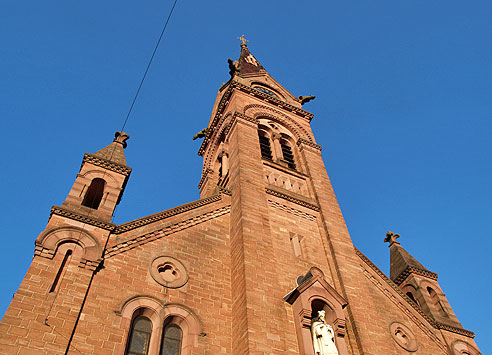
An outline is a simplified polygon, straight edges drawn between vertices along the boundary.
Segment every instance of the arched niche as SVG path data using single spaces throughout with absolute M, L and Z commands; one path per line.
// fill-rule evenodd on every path
M 339 355 L 348 355 L 347 347 L 344 341 L 346 324 L 344 310 L 348 303 L 332 286 L 328 284 L 324 278 L 323 272 L 319 268 L 313 267 L 303 276 L 298 278 L 297 283 L 297 287 L 284 297 L 285 301 L 292 305 L 295 319 L 294 320 L 299 347 L 300 354 L 307 355 L 314 355 L 314 351 L 311 332 L 311 324 L 318 311 L 324 310 L 326 323 L 332 326 L 335 334 L 335 342 Z

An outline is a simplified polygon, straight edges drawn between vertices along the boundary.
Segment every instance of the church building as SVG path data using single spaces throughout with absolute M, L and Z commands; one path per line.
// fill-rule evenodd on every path
M 438 275 L 421 264 L 400 243 L 398 234 L 387 232 L 385 242 L 389 243 L 391 265 L 389 278 L 354 246 L 338 204 L 310 124 L 313 114 L 304 110 L 303 105 L 314 97 L 294 96 L 272 77 L 242 42 L 238 61 L 229 60 L 230 79 L 219 88 L 207 128 L 196 135 L 204 139 L 198 152 L 203 158 L 199 200 L 118 225 L 111 222 L 114 209 L 121 199 L 132 170 L 127 164 L 124 153 L 129 135 L 119 131 L 111 144 L 92 154 L 86 153 L 69 194 L 61 205 L 52 207 L 48 224 L 36 239 L 33 260 L 0 325 L 0 354 L 195 355 L 289 354 L 312 355 L 446 355 L 479 355 L 473 332 L 462 327 L 438 283 Z

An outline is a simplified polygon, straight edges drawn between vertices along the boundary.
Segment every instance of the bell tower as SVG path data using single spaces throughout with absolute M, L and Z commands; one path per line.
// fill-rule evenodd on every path
M 120 200 L 131 171 L 126 162 L 123 150 L 129 137 L 125 132 L 116 132 L 114 142 L 93 154 L 85 153 L 80 170 L 77 175 L 74 184 L 62 205 L 52 207 L 48 223 L 44 231 L 40 233 L 36 240 L 33 260 L 2 321 L 2 325 L 9 329 L 3 340 L 9 343 L 1 349 L 7 353 L 54 354 L 68 353 L 77 324 L 80 319 L 83 306 L 95 274 L 102 265 L 104 249 L 111 232 L 115 227 L 111 220 L 115 208 Z
M 294 96 L 272 77 L 249 50 L 243 37 L 238 61 L 229 60 L 230 79 L 220 87 L 203 143 L 198 152 L 204 158 L 202 178 L 199 184 L 202 198 L 212 195 L 222 188 L 231 192 L 231 220 L 230 225 L 231 247 L 233 349 L 234 354 L 256 352 L 275 353 L 277 349 L 287 348 L 289 342 L 305 337 L 308 333 L 312 310 L 304 310 L 307 318 L 296 332 L 287 335 L 284 326 L 289 320 L 285 310 L 284 292 L 280 291 L 287 280 L 295 281 L 300 269 L 305 273 L 313 264 L 327 270 L 322 279 L 333 288 L 336 299 L 344 300 L 340 271 L 346 269 L 337 267 L 337 256 L 340 252 L 345 260 L 356 257 L 351 241 L 321 158 L 321 147 L 317 145 L 310 126 L 313 115 L 303 109 L 303 105 L 315 96 Z M 282 228 L 278 209 L 312 221 L 304 230 L 300 225 Z M 329 319 L 336 319 L 339 348 L 344 350 L 345 320 L 328 314 Z M 278 265 L 285 262 L 281 254 L 287 250 L 294 263 L 279 272 Z M 324 309 L 320 302 L 318 310 Z M 265 338 L 265 329 L 269 330 Z

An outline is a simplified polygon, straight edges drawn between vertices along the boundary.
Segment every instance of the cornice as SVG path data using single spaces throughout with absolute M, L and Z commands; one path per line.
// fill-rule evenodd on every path
M 475 336 L 474 332 L 469 330 L 448 325 L 438 322 L 436 322 L 438 326 L 439 329 L 447 330 L 448 331 L 465 336 L 470 338 L 474 338 Z
M 275 196 L 289 201 L 302 206 L 313 210 L 318 212 L 321 210 L 320 209 L 317 205 L 310 203 L 281 192 L 270 188 L 265 188 L 266 193 Z
M 138 247 L 171 234 L 187 229 L 199 224 L 226 214 L 230 212 L 230 205 L 227 205 L 200 215 L 191 217 L 187 219 L 179 221 L 159 230 L 154 231 L 139 235 L 131 239 L 123 241 L 107 249 L 104 258 L 107 259 L 131 249 Z
M 82 164 L 87 163 L 85 162 L 101 167 L 105 169 L 110 170 L 123 175 L 127 177 L 129 176 L 132 170 L 130 167 L 120 164 L 101 158 L 89 153 L 85 153 Z
M 438 276 L 438 274 L 427 270 L 423 270 L 412 266 L 407 266 L 400 274 L 395 280 L 395 284 L 400 285 L 411 273 L 416 274 L 433 280 L 437 280 Z
M 221 200 L 222 198 L 220 194 L 213 196 L 195 201 L 173 208 L 148 216 L 116 226 L 114 234 L 120 234 L 127 231 L 141 227 L 145 225 L 177 215 L 212 203 Z
M 307 140 L 302 138 L 299 138 L 296 144 L 299 146 L 303 144 L 315 149 L 316 150 L 320 152 L 322 149 L 322 147 L 321 146 Z
M 294 106 L 283 101 L 272 97 L 268 95 L 236 81 L 233 80 L 228 83 L 228 86 L 218 104 L 215 115 L 209 126 L 209 131 L 203 141 L 198 151 L 198 155 L 202 156 L 213 134 L 216 125 L 222 116 L 224 110 L 228 103 L 234 89 L 236 89 L 249 94 L 271 104 L 275 104 L 275 106 L 296 114 L 298 116 L 310 122 L 314 115 L 314 114 Z
M 113 231 L 116 226 L 115 224 L 97 219 L 83 214 L 78 213 L 72 210 L 64 208 L 59 206 L 53 205 L 50 214 L 50 218 L 53 214 L 65 217 L 95 226 L 103 229 Z
M 252 95 L 253 96 L 260 98 L 267 102 L 276 104 L 276 106 L 281 108 L 289 112 L 292 112 L 301 117 L 309 121 L 315 116 L 311 113 L 286 102 L 275 98 L 267 94 L 254 89 L 250 87 L 240 83 L 236 81 L 232 82 L 233 87 L 236 87 L 242 91 Z
M 200 190 L 204 183 L 208 175 L 208 174 L 212 174 L 214 171 L 211 169 L 206 169 L 202 174 L 202 176 L 199 182 L 198 187 Z

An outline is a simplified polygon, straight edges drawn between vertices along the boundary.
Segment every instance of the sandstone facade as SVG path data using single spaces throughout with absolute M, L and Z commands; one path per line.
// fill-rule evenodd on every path
M 391 278 L 385 275 L 353 245 L 310 126 L 313 115 L 302 108 L 305 98 L 296 98 L 271 77 L 243 43 L 239 60 L 230 63 L 231 79 L 220 88 L 199 154 L 203 157 L 203 174 L 199 185 L 202 199 L 120 225 L 111 224 L 111 216 L 123 192 L 131 171 L 124 158 L 127 135 L 120 131 L 112 144 L 93 154 L 86 154 L 76 181 L 63 206 L 53 206 L 47 228 L 37 237 L 34 259 L 0 325 L 0 354 L 128 354 L 134 349 L 146 354 L 172 353 L 175 345 L 181 354 L 314 354 L 310 327 L 315 313 L 324 309 L 327 323 L 334 329 L 336 347 L 340 355 L 385 354 L 480 354 L 471 331 L 463 329 L 437 282 L 437 275 L 421 265 L 397 242 L 397 235 L 388 232 L 391 254 Z M 176 339 L 163 336 L 177 331 Z

